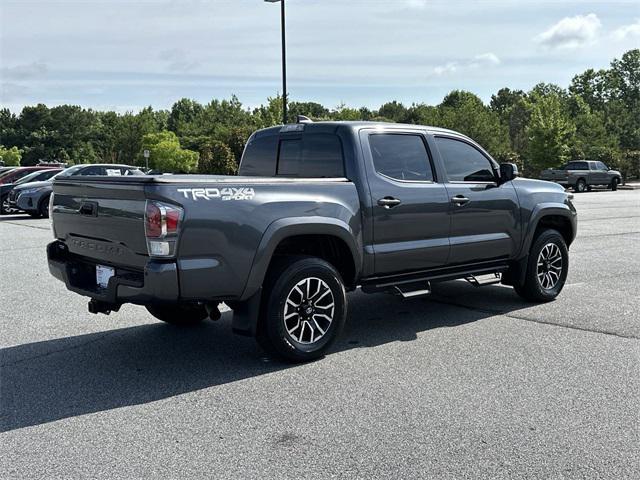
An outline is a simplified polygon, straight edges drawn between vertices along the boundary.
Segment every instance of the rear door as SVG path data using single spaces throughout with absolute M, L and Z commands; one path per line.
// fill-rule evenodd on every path
M 451 218 L 451 228 L 450 239 L 451 249 L 448 264 L 455 265 L 513 258 L 519 250 L 521 238 L 519 226 L 519 205 L 513 183 L 509 182 L 502 184 L 498 183 L 497 166 L 488 155 L 475 145 L 461 137 L 439 135 L 432 138 L 438 150 L 447 178 L 446 182 L 449 204 L 448 210 Z
M 373 222 L 373 245 L 367 247 L 373 250 L 375 261 L 375 274 L 380 275 L 445 266 L 449 253 L 449 205 L 447 193 L 443 184 L 438 182 L 424 133 L 420 131 L 377 130 L 365 129 L 360 132 L 371 198 L 371 215 Z

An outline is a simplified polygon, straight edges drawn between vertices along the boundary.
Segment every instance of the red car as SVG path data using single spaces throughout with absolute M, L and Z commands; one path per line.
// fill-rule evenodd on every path
M 60 166 L 56 164 L 54 165 L 42 165 L 26 167 L 18 167 L 7 171 L 0 174 L 0 185 L 5 184 L 14 183 L 21 178 L 33 172 L 40 170 L 46 170 L 58 167 Z

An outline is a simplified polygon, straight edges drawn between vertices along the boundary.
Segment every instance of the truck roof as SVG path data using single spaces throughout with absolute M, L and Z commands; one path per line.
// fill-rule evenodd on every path
M 409 128 L 426 130 L 435 133 L 447 133 L 468 138 L 470 138 L 458 132 L 452 130 L 438 127 L 413 124 L 395 123 L 378 121 L 317 121 L 319 122 L 299 123 L 292 123 L 285 125 L 279 125 L 262 129 L 256 132 L 257 135 L 266 135 L 280 133 L 283 128 L 292 128 L 292 133 L 295 125 L 303 125 L 303 130 L 326 131 L 330 130 L 334 131 L 338 127 L 343 127 L 355 130 L 362 128 L 370 128 L 383 127 L 387 129 L 404 129 Z

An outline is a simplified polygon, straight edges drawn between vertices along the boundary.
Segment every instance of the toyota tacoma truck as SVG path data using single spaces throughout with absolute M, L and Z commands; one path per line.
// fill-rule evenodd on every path
M 576 192 L 582 193 L 587 190 L 591 190 L 591 186 L 606 186 L 615 191 L 620 183 L 622 178 L 621 173 L 611 169 L 601 161 L 573 161 L 568 163 L 560 169 L 546 169 L 541 172 L 541 179 L 555 182 L 567 188 L 571 188 Z
M 88 311 L 108 314 L 126 303 L 142 305 L 157 319 L 185 327 L 219 315 L 218 306 L 223 301 L 233 310 L 232 325 L 234 332 L 254 336 L 265 349 L 292 361 L 306 361 L 322 356 L 339 334 L 347 314 L 347 292 L 360 287 L 365 293 L 390 292 L 406 298 L 428 294 L 432 282 L 463 278 L 475 285 L 502 282 L 528 301 L 545 302 L 554 299 L 563 288 L 569 267 L 568 249 L 576 235 L 577 217 L 570 195 L 555 183 L 518 178 L 515 164 L 497 164 L 483 148 L 468 137 L 449 130 L 412 125 L 358 122 L 304 122 L 259 130 L 249 138 L 236 176 L 184 175 L 56 178 L 49 207 L 55 239 L 47 248 L 49 271 L 72 291 L 90 298 Z

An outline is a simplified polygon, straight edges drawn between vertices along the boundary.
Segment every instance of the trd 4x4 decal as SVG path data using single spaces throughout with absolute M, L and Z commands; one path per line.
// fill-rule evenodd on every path
M 195 201 L 199 199 L 210 200 L 219 198 L 223 201 L 234 200 L 250 200 L 254 198 L 255 193 L 253 188 L 243 187 L 226 187 L 224 188 L 195 188 L 177 189 L 178 192 L 183 194 L 185 198 Z

